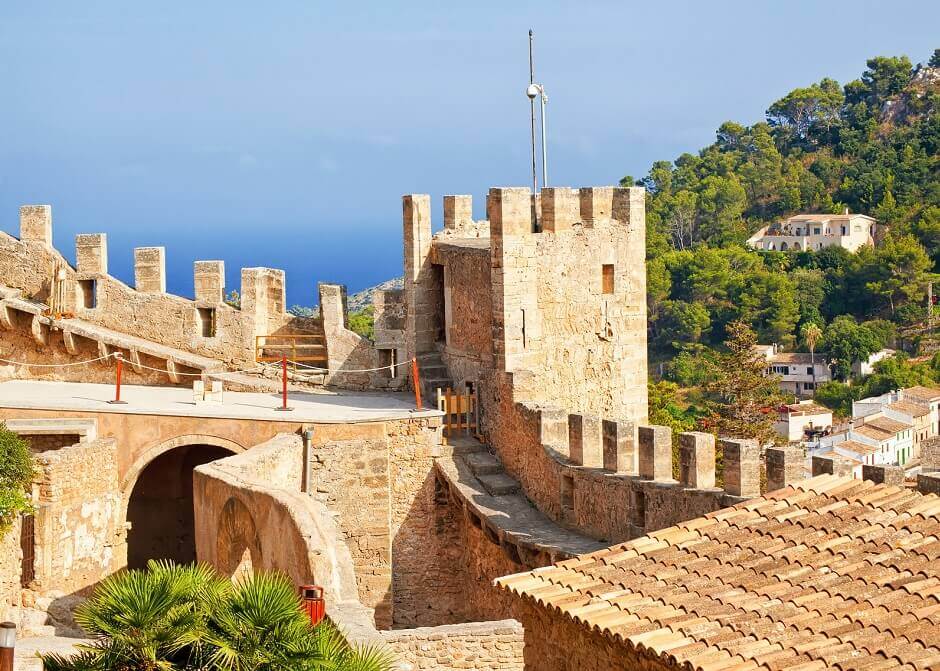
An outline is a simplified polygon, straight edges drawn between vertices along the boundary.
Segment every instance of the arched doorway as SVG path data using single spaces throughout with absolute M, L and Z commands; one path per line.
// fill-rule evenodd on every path
M 213 445 L 195 444 L 175 447 L 154 458 L 140 473 L 131 491 L 127 506 L 127 519 L 131 526 L 127 536 L 128 568 L 142 568 L 149 559 L 169 559 L 179 563 L 190 563 L 196 560 L 193 499 L 193 468 L 235 454 L 232 450 Z

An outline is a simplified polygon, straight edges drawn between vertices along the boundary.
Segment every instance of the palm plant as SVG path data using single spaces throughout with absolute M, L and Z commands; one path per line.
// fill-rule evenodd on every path
M 802 326 L 802 336 L 804 341 L 810 349 L 811 359 L 811 365 L 813 388 L 815 393 L 816 382 L 815 365 L 815 358 L 814 354 L 816 345 L 823 335 L 822 331 L 816 323 L 808 322 Z
M 75 620 L 97 640 L 80 648 L 79 653 L 70 657 L 52 654 L 42 657 L 46 671 L 388 671 L 394 664 L 388 652 L 380 648 L 351 646 L 329 621 L 311 627 L 291 582 L 279 573 L 260 573 L 233 584 L 206 566 L 180 566 L 167 562 L 150 562 L 146 570 L 124 571 L 103 581 L 92 597 L 76 611 Z

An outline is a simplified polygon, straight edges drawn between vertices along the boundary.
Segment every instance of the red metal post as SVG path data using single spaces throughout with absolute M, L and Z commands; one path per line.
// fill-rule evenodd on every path
M 123 356 L 119 353 L 115 353 L 116 365 L 116 375 L 115 394 L 115 398 L 108 402 L 112 404 L 126 404 L 126 401 L 121 401 L 121 384 L 122 378 Z
M 303 602 L 303 607 L 309 618 L 312 626 L 316 626 L 321 622 L 325 616 L 325 606 L 324 591 L 322 587 L 314 585 L 301 585 L 300 592 Z
M 16 636 L 16 625 L 12 622 L 0 622 L 0 671 L 13 671 L 14 665 L 15 646 Z
M 294 409 L 288 406 L 288 388 L 287 365 L 287 358 L 285 354 L 282 358 L 282 406 L 275 409 L 279 411 L 290 411 Z
M 418 366 L 417 359 L 413 357 L 412 362 L 412 374 L 414 386 L 416 408 L 420 409 L 423 407 L 421 395 L 419 370 Z

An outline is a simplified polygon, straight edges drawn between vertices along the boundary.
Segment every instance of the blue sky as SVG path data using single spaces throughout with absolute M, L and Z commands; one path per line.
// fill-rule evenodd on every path
M 76 232 L 107 232 L 112 273 L 130 282 L 133 246 L 166 245 L 170 291 L 191 296 L 193 260 L 224 258 L 230 287 L 237 287 L 240 266 L 266 265 L 286 269 L 290 303 L 313 304 L 316 281 L 344 282 L 353 291 L 401 273 L 400 195 L 412 192 L 431 193 L 438 224 L 443 193 L 472 193 L 477 216 L 483 217 L 483 195 L 490 186 L 528 184 L 527 28 L 536 30 L 536 69 L 549 94 L 550 179 L 556 185 L 612 184 L 625 174 L 643 176 L 652 162 L 707 145 L 722 121 L 755 122 L 770 103 L 791 89 L 830 76 L 843 83 L 860 75 L 868 56 L 904 54 L 923 62 L 939 44 L 940 2 L 830 2 L 486 3 L 329 3 L 310 0 L 218 1 L 37 0 L 0 3 L 0 228 L 15 234 L 20 203 L 52 203 L 56 245 L 71 257 Z

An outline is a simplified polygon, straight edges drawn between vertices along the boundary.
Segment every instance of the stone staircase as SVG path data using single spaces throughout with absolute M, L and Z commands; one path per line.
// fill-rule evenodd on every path
M 525 566 L 532 568 L 575 556 L 603 549 L 607 544 L 560 526 L 539 511 L 522 492 L 519 482 L 506 473 L 498 457 L 490 451 L 487 446 L 471 436 L 462 435 L 447 439 L 447 451 L 453 455 L 436 458 L 436 469 L 447 482 L 453 498 L 462 503 L 468 516 L 479 522 L 489 540 L 506 548 L 513 547 L 512 555 Z
M 439 351 L 436 350 L 417 355 L 422 397 L 425 405 L 432 406 L 436 405 L 437 389 L 453 388 L 453 383 L 446 365 Z

